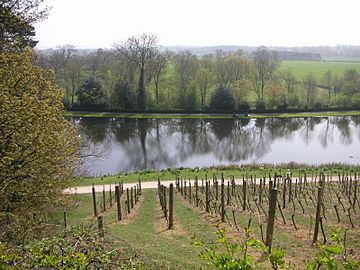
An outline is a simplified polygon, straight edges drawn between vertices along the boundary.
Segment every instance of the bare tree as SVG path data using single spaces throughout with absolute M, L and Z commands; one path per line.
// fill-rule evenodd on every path
M 323 75 L 323 79 L 322 81 L 324 88 L 326 88 L 328 91 L 328 102 L 330 105 L 331 95 L 331 94 L 333 90 L 333 75 L 331 70 L 327 70 Z
M 279 73 L 280 81 L 282 88 L 286 89 L 286 101 L 288 104 L 289 100 L 289 96 L 293 94 L 296 86 L 298 83 L 295 77 L 292 72 L 291 68 L 289 68 L 284 70 Z
M 314 75 L 311 73 L 309 73 L 303 82 L 304 87 L 305 91 L 305 98 L 306 106 L 309 107 L 312 105 L 314 98 L 316 93 L 315 92 L 317 88 L 317 84 L 315 80 Z
M 206 103 L 206 98 L 208 94 L 209 89 L 214 85 L 215 79 L 215 74 L 213 66 L 210 59 L 199 59 L 199 67 L 197 70 L 195 79 L 198 87 L 200 91 L 200 94 L 201 106 L 204 107 Z
M 146 109 L 147 103 L 146 99 L 145 86 L 145 76 L 146 71 L 151 63 L 155 58 L 159 52 L 157 42 L 157 37 L 152 34 L 145 34 L 145 33 L 139 36 L 133 36 L 127 39 L 124 43 L 120 44 L 115 44 L 115 48 L 131 62 L 132 62 L 137 66 L 140 73 L 139 79 L 138 94 L 138 107 L 143 110 Z
M 169 52 L 162 52 L 164 53 L 159 53 L 157 54 L 152 62 L 151 67 L 152 77 L 154 81 L 155 87 L 155 97 L 157 102 L 159 102 L 159 95 L 160 97 L 159 90 L 159 85 L 161 76 L 163 73 L 170 57 L 170 56 Z
M 277 53 L 274 51 L 270 51 L 264 46 L 260 46 L 256 51 L 254 55 L 255 72 L 254 75 L 254 89 L 260 101 L 264 101 L 264 92 L 266 87 L 273 78 L 274 73 L 278 66 L 280 62 Z

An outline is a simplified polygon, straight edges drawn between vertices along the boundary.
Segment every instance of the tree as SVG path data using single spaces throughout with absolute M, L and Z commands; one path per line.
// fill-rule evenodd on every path
M 116 107 L 117 109 L 132 110 L 134 109 L 133 100 L 133 95 L 131 90 L 128 84 L 127 83 L 123 83 L 119 81 L 115 86 L 112 98 L 116 103 Z
M 274 73 L 278 66 L 280 62 L 277 53 L 274 51 L 270 51 L 264 46 L 260 46 L 254 54 L 254 63 L 255 67 L 254 78 L 254 88 L 259 100 L 264 101 L 264 92 L 266 87 L 273 78 Z
M 307 108 L 311 107 L 313 105 L 316 92 L 315 92 L 317 88 L 317 84 L 315 80 L 314 75 L 311 73 L 309 73 L 303 82 L 304 87 L 305 91 L 305 103 Z
M 200 98 L 201 106 L 204 107 L 206 103 L 206 101 L 208 94 L 209 89 L 214 85 L 215 81 L 215 73 L 210 59 L 202 59 L 200 60 L 199 61 L 199 69 L 197 69 L 195 79 L 198 87 L 200 91 Z
M 192 92 L 195 80 L 194 79 L 196 73 L 197 67 L 197 57 L 189 51 L 184 51 L 186 52 L 181 52 L 176 55 L 174 59 L 175 63 L 175 75 L 176 85 L 179 93 L 177 102 L 180 108 L 184 108 L 187 107 L 188 96 L 194 94 Z
M 138 99 L 138 109 L 145 110 L 147 106 L 145 87 L 146 70 L 157 55 L 158 53 L 157 37 L 154 35 L 149 35 L 144 33 L 143 35 L 130 37 L 127 41 L 120 45 L 116 44 L 115 48 L 131 62 L 132 62 L 137 66 L 140 73 L 139 80 L 137 101 Z
M 357 70 L 353 69 L 355 68 L 349 68 L 351 69 L 347 69 L 344 71 L 343 80 L 343 90 L 344 94 L 348 96 L 352 96 L 360 92 L 360 75 Z
M 211 98 L 210 105 L 211 109 L 222 111 L 233 111 L 234 109 L 235 103 L 234 98 L 232 92 L 229 88 L 220 87 L 215 90 L 215 91 Z
M 63 106 L 61 102 L 61 91 L 54 83 L 52 72 L 47 71 L 35 64 L 34 56 L 30 51 L 17 54 L 12 53 L 0 54 L 0 116 L 0 224 L 1 228 L 0 239 L 24 240 L 26 230 L 38 223 L 47 211 L 62 198 L 63 189 L 68 186 L 70 180 L 73 176 L 76 168 L 77 150 L 78 141 L 75 128 L 63 116 Z
M 11 51 L 23 51 L 27 47 L 34 48 L 37 42 L 33 40 L 35 34 L 35 30 L 33 26 L 34 23 L 46 17 L 47 9 L 39 9 L 39 6 L 44 0 L 0 0 L 0 52 Z
M 324 88 L 326 88 L 328 91 L 328 102 L 330 105 L 331 95 L 332 91 L 333 92 L 333 75 L 331 70 L 327 70 L 323 75 L 322 81 Z
M 102 90 L 102 86 L 100 82 L 95 78 L 91 77 L 83 81 L 77 94 L 80 105 L 81 106 L 85 108 L 98 107 L 106 106 L 105 105 L 105 96 Z
M 151 68 L 152 76 L 154 81 L 155 87 L 155 94 L 156 102 L 159 102 L 159 95 L 160 97 L 159 88 L 160 78 L 165 69 L 166 66 L 170 57 L 170 53 L 168 52 L 164 52 L 166 53 L 158 53 L 155 57 L 151 64 Z

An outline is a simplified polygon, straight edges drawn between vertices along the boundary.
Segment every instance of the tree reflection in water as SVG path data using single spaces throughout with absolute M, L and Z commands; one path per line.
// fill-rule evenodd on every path
M 302 148 L 311 147 L 310 152 L 316 144 L 317 151 L 338 147 L 338 148 L 359 146 L 360 134 L 360 117 L 330 117 L 328 118 L 285 118 L 253 119 L 127 119 L 105 118 L 72 118 L 80 127 L 81 137 L 86 140 L 94 147 L 100 148 L 102 152 L 106 152 L 100 159 L 93 158 L 90 163 L 85 160 L 84 167 L 91 170 L 93 174 L 115 173 L 121 171 L 127 171 L 145 169 L 160 169 L 170 167 L 177 167 L 186 165 L 196 167 L 234 163 L 238 164 L 253 162 L 271 162 L 282 157 L 284 161 L 307 162 L 307 156 L 299 156 L 298 160 L 287 160 L 287 153 Z M 338 160 L 335 155 L 330 162 L 347 162 L 347 160 Z M 326 158 L 319 163 L 328 162 L 329 157 Z

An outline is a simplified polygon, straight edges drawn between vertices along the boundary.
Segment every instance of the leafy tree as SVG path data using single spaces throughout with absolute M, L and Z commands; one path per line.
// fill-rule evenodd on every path
M 46 17 L 47 9 L 39 10 L 39 6 L 44 0 L 0 0 L 0 53 L 6 51 L 21 51 L 28 47 L 34 48 L 37 42 L 33 40 L 35 34 L 35 30 L 33 26 L 34 23 Z
M 346 69 L 343 76 L 343 91 L 345 95 L 351 96 L 355 94 L 360 92 L 360 75 L 357 70 L 353 69 L 355 68 L 349 68 L 351 69 Z
M 158 53 L 157 37 L 154 35 L 141 34 L 143 35 L 130 37 L 127 41 L 120 45 L 115 45 L 119 52 L 124 56 L 131 62 L 137 66 L 140 73 L 139 77 L 138 94 L 137 98 L 138 102 L 138 107 L 142 110 L 146 109 L 147 105 L 145 86 L 146 71 L 149 67 L 150 63 L 154 60 Z
M 73 177 L 76 166 L 78 140 L 73 126 L 63 118 L 63 106 L 61 102 L 61 90 L 53 83 L 54 79 L 52 73 L 34 64 L 34 56 L 30 51 L 18 54 L 8 53 L 0 55 L 0 83 L 1 87 L 0 96 L 0 188 L 0 224 L 1 228 L 0 239 L 24 241 L 27 229 L 35 226 L 50 207 L 61 200 L 63 190 L 69 183 L 69 179 Z M 32 229 L 33 233 L 40 232 Z
M 80 87 L 80 91 L 78 91 L 78 98 L 80 105 L 81 106 L 85 108 L 96 107 L 100 107 L 105 105 L 105 97 L 103 92 L 101 83 L 95 78 L 94 77 L 90 77 L 90 78 L 84 80 L 82 83 Z
M 220 87 L 216 89 L 211 98 L 210 104 L 210 108 L 216 110 L 230 111 L 234 110 L 235 103 L 234 98 L 232 91 L 228 88 Z
M 115 104 L 116 108 L 121 109 L 127 110 L 131 110 L 134 109 L 133 94 L 128 84 L 126 83 L 119 82 L 115 85 L 112 99 Z

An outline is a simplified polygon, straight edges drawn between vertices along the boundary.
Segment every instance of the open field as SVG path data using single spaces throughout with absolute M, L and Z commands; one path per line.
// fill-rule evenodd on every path
M 360 61 L 323 60 L 324 61 L 282 61 L 280 70 L 282 70 L 290 68 L 294 74 L 296 78 L 300 80 L 305 78 L 310 72 L 314 75 L 315 79 L 319 82 L 321 82 L 323 74 L 328 70 L 330 70 L 338 76 L 342 76 L 346 69 L 353 68 L 359 72 L 360 72 Z

